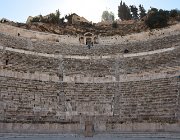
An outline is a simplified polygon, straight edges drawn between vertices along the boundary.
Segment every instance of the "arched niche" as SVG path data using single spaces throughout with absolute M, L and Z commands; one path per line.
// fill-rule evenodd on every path
M 98 44 L 99 40 L 98 42 L 98 37 L 96 35 L 94 38 L 94 44 Z
M 88 45 L 89 44 L 93 45 L 94 44 L 98 44 L 98 36 L 97 36 L 90 32 L 87 32 L 83 35 L 79 36 L 79 42 L 80 44 L 84 44 Z
M 88 32 L 83 35 L 86 37 L 93 37 L 95 35 L 93 33 L 89 32 Z
M 84 44 L 88 45 L 89 44 L 94 44 L 94 34 L 90 32 L 88 32 L 84 34 Z
M 82 36 L 79 37 L 79 42 L 80 44 L 84 44 L 84 37 Z

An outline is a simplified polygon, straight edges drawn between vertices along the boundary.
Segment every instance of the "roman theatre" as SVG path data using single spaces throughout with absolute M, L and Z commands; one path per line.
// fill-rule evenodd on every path
M 42 133 L 84 133 L 88 136 L 97 133 L 126 132 L 180 132 L 180 32 L 180 23 L 167 28 L 123 36 L 107 36 L 95 35 L 90 32 L 80 35 L 73 36 L 69 35 L 59 35 L 28 30 L 3 24 L 0 24 L 0 133 Z M 89 49 L 86 44 L 90 44 Z

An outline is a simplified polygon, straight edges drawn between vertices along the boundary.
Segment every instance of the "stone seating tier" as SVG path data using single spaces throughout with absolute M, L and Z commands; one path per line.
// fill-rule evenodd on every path
M 22 72 L 32 72 L 30 73 L 38 72 L 42 72 L 54 75 L 62 75 L 62 73 L 67 76 L 74 75 L 81 75 L 93 77 L 103 77 L 111 75 L 112 76 L 123 74 L 129 74 L 147 72 L 151 72 L 151 70 L 156 69 L 160 72 L 161 68 L 172 67 L 180 66 L 180 48 L 178 47 L 173 50 L 160 53 L 150 54 L 152 55 L 147 55 L 132 57 L 117 58 L 99 59 L 94 59 L 62 58 L 45 57 L 41 56 L 21 53 L 11 51 L 7 51 L 3 52 L 3 50 L 0 50 L 1 56 L 1 65 L 4 69 Z
M 1 103 L 0 114 L 0 122 L 17 122 L 26 123 L 33 122 L 37 123 L 48 122 L 55 122 L 62 123 L 67 122 L 71 123 L 75 122 L 80 123 L 80 116 L 86 115 L 89 116 L 96 116 L 95 122 L 102 120 L 109 123 L 141 122 L 158 123 L 175 123 L 178 119 L 178 112 L 177 108 L 179 107 L 178 100 L 178 78 L 176 77 L 159 79 L 153 80 L 137 81 L 118 83 L 98 83 L 100 84 L 93 83 L 89 84 L 81 83 L 61 83 L 33 81 L 4 77 L 0 77 L 0 99 Z
M 114 45 L 95 45 L 90 48 L 92 49 L 90 49 L 85 45 L 69 45 L 55 42 L 37 41 L 33 41 L 29 39 L 22 37 L 16 37 L 5 34 L 0 33 L 0 44 L 3 46 L 19 49 L 26 50 L 30 50 L 36 52 L 46 53 L 53 54 L 72 55 L 80 55 L 84 56 L 89 55 L 113 55 L 119 53 L 124 53 L 125 49 L 129 50 L 129 53 L 134 53 L 143 52 L 172 47 L 172 46 L 179 45 L 180 39 L 180 34 L 177 35 L 167 36 L 163 38 L 158 38 L 148 41 L 143 41 L 130 43 Z

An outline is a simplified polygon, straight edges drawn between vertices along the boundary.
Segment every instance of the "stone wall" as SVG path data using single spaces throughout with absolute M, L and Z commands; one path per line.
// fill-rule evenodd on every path
M 32 73 L 39 72 L 46 73 L 52 75 L 62 76 L 62 72 L 64 76 L 69 76 L 80 75 L 86 77 L 103 77 L 116 76 L 116 74 L 128 74 L 148 72 L 151 73 L 152 71 L 159 72 L 163 69 L 170 67 L 174 68 L 180 66 L 180 48 L 178 46 L 169 48 L 141 53 L 128 54 L 120 55 L 112 55 L 114 56 L 109 55 L 101 57 L 84 56 L 59 55 L 39 53 L 34 52 L 30 51 L 24 51 L 19 49 L 15 49 L 6 47 L 0 47 L 1 56 L 1 67 L 6 70 L 11 70 L 21 72 L 27 72 Z
M 17 53 L 14 53 L 6 51 L 4 54 L 4 56 L 1 60 L 4 64 L 3 68 L 8 70 L 12 70 L 22 72 L 27 72 L 34 73 L 35 71 L 46 72 L 53 75 L 54 74 L 58 74 L 59 62 L 57 59 L 50 59 L 42 57 L 33 56 L 29 55 L 25 55 Z M 9 63 L 6 66 L 5 62 L 8 61 L 7 63 Z
M 177 124 L 180 116 L 178 111 L 179 103 L 179 76 L 176 77 L 159 79 L 155 80 L 146 80 L 133 82 L 113 83 L 70 83 L 50 82 L 46 82 L 34 80 L 25 80 L 14 78 L 0 77 L 0 101 L 1 107 L 0 112 L 0 119 L 1 123 L 38 124 L 42 125 L 43 123 L 52 124 L 57 123 L 58 125 L 73 124 L 79 124 L 79 130 L 77 131 L 83 130 L 84 121 L 91 118 L 96 126 L 95 131 L 116 131 L 120 128 L 113 128 L 113 124 L 117 124 L 140 123 L 143 125 L 145 123 L 168 124 Z M 73 130 L 73 125 L 70 125 L 70 130 Z M 13 128 L 15 132 L 19 130 Z M 59 133 L 63 132 L 60 128 Z M 165 128 L 161 129 L 165 131 Z M 14 131 L 9 129 L 8 131 Z M 175 130 L 179 131 L 180 129 Z
M 139 33 L 123 36 L 114 36 L 106 37 L 100 36 L 98 37 L 98 41 L 100 45 L 107 45 L 120 44 L 130 42 L 135 43 L 133 42 L 145 41 L 158 38 L 162 38 L 166 36 L 169 36 L 179 34 L 180 24 L 176 24 L 176 25 L 171 26 L 171 28 L 167 28 L 160 30 L 155 30 Z M 58 42 L 67 44 L 80 45 L 79 38 L 79 36 L 60 35 L 51 34 L 40 32 L 32 31 L 15 27 L 9 25 L 1 24 L 0 25 L 0 31 L 3 33 L 7 33 L 14 36 L 18 36 L 18 33 L 23 37 L 29 38 L 35 40 L 51 41 L 55 42 L 58 41 Z
M 20 36 L 28 38 L 34 40 L 48 41 L 55 42 L 57 41 L 62 43 L 69 44 L 79 44 L 79 37 L 77 36 L 63 35 L 59 35 L 47 33 L 34 31 L 24 29 L 16 27 L 10 26 L 11 25 L 0 24 L 0 29 L 1 33 L 8 33 L 10 35 L 15 36 L 17 37 L 19 32 Z
M 178 98 L 178 77 L 173 77 L 175 78 L 170 78 L 158 79 L 149 81 L 149 80 L 132 82 L 120 84 L 119 86 L 120 90 L 119 95 L 117 92 L 115 96 L 116 97 L 114 114 L 119 116 L 121 117 L 118 117 L 120 121 L 126 119 L 131 121 L 140 122 L 144 121 L 153 122 L 172 122 L 177 120 L 175 119 L 178 119 L 177 113 L 178 103 L 179 102 Z
M 88 50 L 82 46 L 48 42 L 40 40 L 34 41 L 28 37 L 30 31 L 21 32 L 23 36 L 17 37 L 13 37 L 17 31 L 17 28 L 12 27 L 12 32 L 0 24 L 0 29 L 12 33 L 11 36 L 1 32 L 0 47 L 0 132 L 40 133 L 82 133 L 85 128 L 85 122 L 88 121 L 92 123 L 96 132 L 107 132 L 162 131 L 167 131 L 180 132 L 180 128 L 179 124 L 180 120 L 180 100 L 179 96 L 180 90 L 180 63 L 179 30 L 175 26 L 171 29 L 163 29 L 164 34 L 156 39 L 152 38 L 148 41 L 134 42 L 112 45 L 100 45 Z M 127 54 L 122 53 L 125 48 L 131 51 Z M 168 35 L 169 31 L 175 31 Z M 142 39 L 138 35 L 137 38 Z
M 105 36 L 101 36 L 99 39 L 99 43 L 105 45 L 105 44 L 107 45 L 120 44 L 130 42 L 134 43 L 135 42 L 151 40 L 159 38 L 165 38 L 163 37 L 179 34 L 180 28 L 179 29 L 180 24 L 175 24 L 177 25 L 172 26 L 172 28 L 167 28 L 160 30 L 162 29 L 155 29 L 151 31 L 149 31 L 138 33 L 128 35 L 124 36 L 118 36 L 120 35 L 112 36 L 108 36 L 110 37 Z
M 129 53 L 136 53 L 149 51 L 153 51 L 159 49 L 169 48 L 172 47 L 177 46 L 179 45 L 180 37 L 180 31 L 179 34 L 173 35 L 169 35 L 162 38 L 158 38 L 150 40 L 143 41 L 137 42 L 131 43 L 133 42 L 128 42 L 120 44 L 112 44 L 106 45 L 96 44 L 89 49 L 86 45 L 82 45 L 72 44 L 74 45 L 57 42 L 38 41 L 34 41 L 28 38 L 20 37 L 16 37 L 5 34 L 0 33 L 0 44 L 3 46 L 19 49 L 27 50 L 42 53 L 58 54 L 67 55 L 80 55 L 84 56 L 89 55 L 111 55 L 120 54 L 124 53 L 124 50 L 127 49 L 129 50 Z

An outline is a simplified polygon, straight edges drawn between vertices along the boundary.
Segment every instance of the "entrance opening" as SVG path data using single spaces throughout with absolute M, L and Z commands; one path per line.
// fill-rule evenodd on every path
M 84 136 L 87 137 L 93 137 L 94 131 L 94 126 L 92 121 L 85 121 L 85 131 Z
M 80 37 L 79 40 L 80 44 L 84 44 L 84 37 Z
M 92 41 L 92 39 L 90 38 L 86 38 L 86 45 L 91 45 Z

